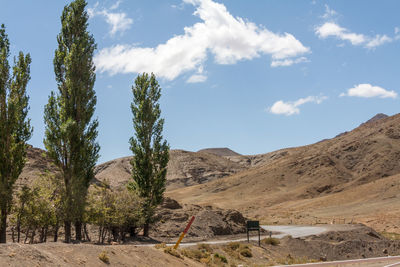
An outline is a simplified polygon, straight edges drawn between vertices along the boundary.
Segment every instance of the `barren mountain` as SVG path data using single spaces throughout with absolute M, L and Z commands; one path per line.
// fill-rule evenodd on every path
M 167 180 L 167 185 L 168 189 L 171 189 L 200 184 L 233 174 L 248 168 L 238 163 L 230 160 L 213 154 L 201 152 L 192 152 L 181 150 L 170 150 L 170 160 L 168 165 Z M 95 172 L 96 178 L 103 181 L 108 180 L 112 186 L 121 186 L 127 183 L 131 176 L 131 167 L 130 163 L 131 157 L 125 157 L 103 163 L 95 167 Z
M 322 141 L 312 145 L 287 149 L 258 156 L 261 163 L 245 171 L 204 184 L 167 192 L 175 198 L 186 203 L 213 204 L 223 208 L 231 208 L 238 209 L 246 215 L 280 222 L 293 220 L 304 221 L 323 219 L 328 220 L 338 217 L 352 219 L 353 215 L 358 220 L 374 224 L 380 218 L 381 222 L 386 219 L 380 215 L 393 216 L 393 227 L 400 219 L 396 212 L 400 211 L 399 186 L 398 178 L 400 174 L 400 114 L 389 117 L 370 121 L 361 125 L 352 131 L 332 139 Z
M 50 159 L 47 155 L 45 151 L 39 148 L 35 148 L 30 145 L 27 150 L 27 154 L 26 163 L 24 168 L 16 183 L 16 187 L 21 185 L 30 183 L 38 177 L 42 175 L 54 175 L 58 172 L 57 168 Z
M 208 149 L 204 149 L 197 151 L 200 152 L 212 154 L 219 156 L 225 157 L 228 156 L 240 156 L 240 154 L 228 148 L 206 148 Z

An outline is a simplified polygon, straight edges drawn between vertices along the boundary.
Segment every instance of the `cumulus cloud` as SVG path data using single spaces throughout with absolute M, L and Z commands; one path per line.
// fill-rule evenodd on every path
M 88 8 L 88 13 L 91 18 L 95 17 L 96 16 L 103 16 L 108 24 L 109 24 L 111 28 L 109 32 L 111 36 L 113 36 L 118 32 L 122 33 L 129 29 L 133 23 L 133 19 L 129 18 L 126 13 L 122 12 L 114 12 L 113 10 L 117 9 L 121 3 L 121 1 L 117 1 L 116 3 L 112 5 L 109 9 L 104 8 L 100 10 L 98 6 L 100 6 L 99 5 L 98 1 L 93 8 Z
M 309 96 L 305 98 L 301 98 L 296 101 L 290 102 L 285 102 L 281 100 L 280 100 L 276 102 L 269 108 L 269 112 L 274 113 L 272 114 L 291 116 L 289 115 L 299 114 L 300 112 L 299 106 L 300 106 L 307 103 L 314 103 L 319 104 L 328 98 L 325 96 Z
M 198 83 L 205 82 L 207 80 L 207 76 L 200 74 L 193 74 L 187 81 L 187 83 Z
M 338 13 L 327 5 L 325 5 L 325 13 L 322 17 L 327 21 L 320 26 L 315 27 L 315 33 L 319 38 L 324 39 L 330 37 L 335 37 L 343 41 L 349 41 L 352 45 L 359 46 L 361 45 L 368 49 L 372 49 L 382 45 L 386 43 L 392 42 L 393 40 L 397 40 L 396 36 L 392 38 L 386 35 L 382 35 L 378 34 L 374 36 L 369 36 L 359 33 L 355 33 L 351 31 L 346 28 L 342 27 L 331 19 Z M 396 28 L 395 29 L 395 35 L 397 35 Z
M 265 55 L 271 55 L 273 61 L 280 61 L 288 59 L 293 60 L 292 64 L 297 63 L 295 59 L 311 51 L 290 33 L 278 34 L 239 17 L 232 16 L 223 4 L 217 3 L 211 0 L 184 0 L 185 3 L 194 5 L 196 9 L 194 13 L 202 21 L 184 28 L 184 34 L 174 36 L 167 41 L 155 47 L 139 47 L 135 45 L 117 45 L 103 49 L 95 56 L 95 63 L 98 71 L 112 74 L 121 73 L 129 73 L 152 72 L 168 80 L 172 80 L 183 73 L 195 70 L 203 66 L 209 54 L 213 54 L 216 64 L 233 64 L 242 60 L 248 60 Z
M 381 87 L 377 86 L 373 86 L 370 84 L 358 84 L 360 85 L 356 85 L 352 88 L 348 89 L 349 90 L 345 93 L 340 94 L 340 96 L 348 96 L 357 97 L 370 98 L 374 97 L 385 98 L 396 98 L 398 94 L 394 91 L 389 91 Z
M 305 62 L 309 62 L 309 60 L 305 57 L 300 57 L 296 59 L 291 59 L 277 60 L 273 60 L 271 63 L 271 67 L 288 66 L 290 66 L 294 64 Z

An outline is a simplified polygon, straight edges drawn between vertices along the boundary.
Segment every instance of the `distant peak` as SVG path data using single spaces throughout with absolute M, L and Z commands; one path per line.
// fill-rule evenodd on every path
M 381 113 L 379 113 L 377 114 L 373 117 L 364 123 L 362 125 L 374 122 L 385 118 L 389 117 L 388 115 Z
M 200 152 L 212 154 L 219 156 L 239 156 L 240 154 L 230 149 L 225 147 L 226 148 L 208 148 L 197 151 Z

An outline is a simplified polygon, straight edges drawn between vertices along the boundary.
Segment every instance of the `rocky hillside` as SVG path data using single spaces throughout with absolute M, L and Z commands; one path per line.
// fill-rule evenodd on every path
M 212 154 L 219 156 L 225 157 L 230 156 L 240 156 L 240 154 L 228 148 L 206 148 L 208 149 L 204 149 L 197 151 L 200 152 Z
M 241 171 L 247 168 L 247 167 L 220 156 L 203 152 L 192 152 L 181 150 L 170 150 L 170 160 L 168 165 L 167 180 L 167 185 L 168 189 L 180 188 L 193 185 L 200 184 L 233 174 Z M 131 167 L 130 163 L 131 157 L 124 157 L 98 165 L 95 170 L 96 179 L 103 181 L 108 180 L 112 186 L 121 186 L 127 183 L 131 176 Z
M 393 175 L 400 174 L 400 114 L 389 117 L 370 121 L 351 131 L 332 139 L 322 141 L 315 144 L 301 147 L 286 149 L 258 156 L 260 163 L 249 169 L 233 175 L 208 183 L 179 190 L 170 191 L 169 194 L 182 201 L 188 203 L 216 204 L 221 207 L 240 209 L 245 215 L 256 216 L 267 216 L 272 219 L 271 211 L 279 213 L 281 217 L 290 217 L 290 212 L 304 211 L 302 216 L 311 212 L 320 217 L 342 214 L 346 212 L 341 205 L 345 203 L 352 203 L 356 206 L 366 205 L 366 209 L 360 208 L 359 213 L 371 212 L 371 208 L 363 201 L 368 199 L 369 203 L 377 203 L 387 197 L 392 197 L 391 205 L 395 199 L 398 206 L 386 207 L 391 209 L 400 209 L 400 201 L 397 195 L 385 196 L 389 191 L 388 186 L 397 187 L 396 183 L 387 183 Z M 368 185 L 372 193 L 382 192 L 382 195 L 370 195 L 366 192 Z M 375 205 L 373 209 L 377 212 L 385 207 L 380 207 Z M 334 197 L 344 198 L 342 202 Z M 317 210 L 323 210 L 320 214 L 316 214 Z

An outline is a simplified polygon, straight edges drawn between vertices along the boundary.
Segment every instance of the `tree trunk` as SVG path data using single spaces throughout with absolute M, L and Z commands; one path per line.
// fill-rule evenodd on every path
M 21 233 L 20 225 L 20 221 L 18 218 L 17 227 L 17 242 L 20 243 L 20 231 Z
M 54 229 L 54 242 L 57 242 L 58 240 L 58 236 L 59 226 L 58 222 L 57 222 Z
M 70 243 L 71 241 L 71 222 L 69 221 L 64 221 L 65 239 L 65 243 Z
M 75 237 L 76 241 L 82 241 L 82 223 L 78 221 L 79 222 L 75 222 Z
M 136 226 L 131 226 L 130 228 L 129 226 L 129 231 L 130 237 L 136 237 Z
M 85 222 L 83 229 L 84 229 L 85 239 L 90 242 L 91 242 L 91 240 L 87 230 L 87 226 Z
M 0 243 L 6 243 L 6 238 L 7 220 L 7 208 L 5 207 L 1 207 L 0 216 Z
M 148 237 L 149 233 L 149 223 L 145 223 L 143 229 L 143 236 Z

